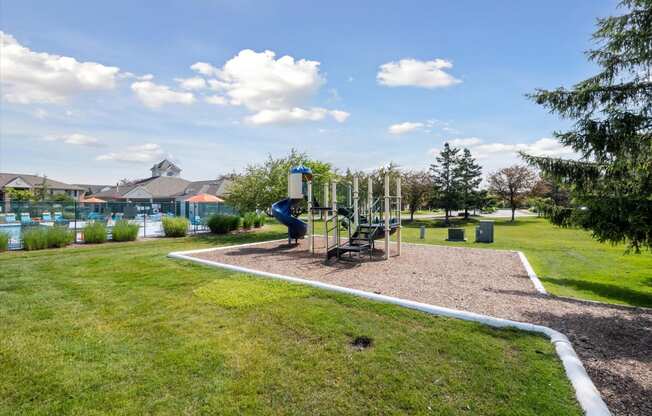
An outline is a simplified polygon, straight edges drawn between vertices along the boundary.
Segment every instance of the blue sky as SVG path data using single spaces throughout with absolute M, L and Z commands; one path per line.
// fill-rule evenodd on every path
M 517 162 L 516 150 L 563 156 L 569 153 L 548 138 L 566 124 L 523 96 L 538 87 L 569 86 L 596 71 L 582 53 L 590 47 L 596 17 L 618 13 L 614 0 L 525 2 L 521 1 L 319 2 L 188 1 L 184 2 L 42 2 L 4 0 L 0 20 L 3 36 L 0 62 L 3 100 L 0 115 L 0 171 L 47 174 L 51 178 L 72 182 L 113 183 L 121 178 L 147 177 L 149 166 L 167 155 L 177 161 L 187 179 L 212 178 L 264 159 L 268 153 L 279 157 L 293 147 L 342 168 L 371 169 L 393 161 L 406 168 L 426 169 L 445 140 L 470 148 L 488 171 Z

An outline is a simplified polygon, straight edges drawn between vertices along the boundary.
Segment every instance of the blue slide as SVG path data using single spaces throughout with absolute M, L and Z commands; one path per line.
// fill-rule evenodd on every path
M 272 214 L 277 220 L 288 227 L 289 239 L 299 239 L 304 237 L 307 232 L 307 224 L 291 215 L 291 210 L 292 206 L 301 200 L 293 200 L 289 198 L 286 198 L 277 202 L 272 205 Z

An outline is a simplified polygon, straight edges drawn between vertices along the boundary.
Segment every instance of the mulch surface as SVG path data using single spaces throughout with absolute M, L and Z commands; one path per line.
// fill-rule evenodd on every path
M 375 254 L 376 261 L 367 259 L 361 263 L 332 260 L 325 264 L 323 240 L 316 239 L 316 255 L 309 253 L 307 240 L 303 240 L 296 246 L 278 242 L 193 254 L 199 258 L 348 287 L 502 318 L 548 326 L 567 335 L 610 409 L 616 415 L 652 415 L 652 310 L 602 304 L 539 294 L 528 277 L 516 253 L 505 251 L 408 244 L 404 243 L 401 256 L 391 256 L 389 261 L 379 260 L 384 254 L 380 251 Z M 394 253 L 395 247 L 393 243 L 389 252 Z

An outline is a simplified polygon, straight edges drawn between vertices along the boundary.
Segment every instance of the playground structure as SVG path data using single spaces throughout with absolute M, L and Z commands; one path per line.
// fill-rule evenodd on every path
M 288 241 L 291 245 L 293 239 L 295 244 L 307 234 L 310 252 L 315 254 L 315 237 L 314 228 L 316 215 L 323 220 L 323 237 L 326 247 L 326 260 L 333 258 L 342 259 L 356 259 L 361 260 L 363 255 L 368 255 L 372 260 L 377 240 L 384 239 L 384 259 L 390 259 L 390 236 L 396 234 L 396 256 L 401 254 L 401 185 L 400 176 L 395 178 L 396 195 L 390 195 L 390 174 L 384 175 L 384 196 L 374 197 L 373 189 L 374 185 L 372 177 L 368 177 L 366 189 L 360 190 L 360 177 L 354 176 L 351 182 L 331 180 L 325 181 L 320 186 L 315 186 L 313 172 L 307 167 L 299 166 L 291 169 L 288 176 L 288 197 L 272 205 L 272 213 L 277 220 L 288 227 Z M 307 223 L 298 218 L 303 211 L 299 204 L 305 200 L 307 204 Z M 344 230 L 346 237 L 342 236 Z

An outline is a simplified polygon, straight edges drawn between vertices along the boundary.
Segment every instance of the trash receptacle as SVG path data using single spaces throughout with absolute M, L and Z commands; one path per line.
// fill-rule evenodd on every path
M 494 243 L 494 221 L 480 221 L 478 226 L 476 228 L 476 242 L 487 243 Z

